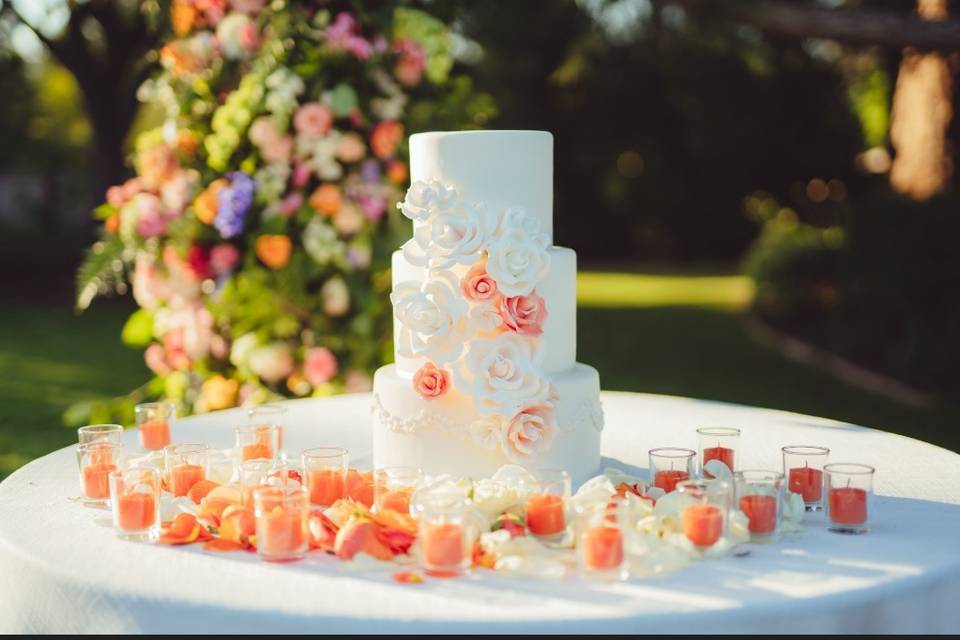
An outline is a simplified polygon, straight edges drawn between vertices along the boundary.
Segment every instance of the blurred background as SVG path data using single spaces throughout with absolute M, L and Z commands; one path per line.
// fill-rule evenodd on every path
M 885 429 L 960 451 L 960 215 L 957 171 L 956 71 L 960 60 L 960 3 L 937 0 L 708 1 L 633 0 L 435 1 L 422 4 L 452 26 L 455 61 L 452 85 L 442 96 L 414 104 L 408 116 L 412 131 L 448 128 L 536 128 L 554 132 L 556 244 L 575 248 L 580 256 L 578 359 L 600 369 L 604 389 L 673 394 L 790 410 Z M 134 174 L 127 161 L 136 132 L 156 124 L 156 115 L 137 101 L 137 88 L 157 63 L 149 52 L 166 38 L 165 26 L 137 20 L 133 1 L 0 0 L 0 269 L 0 476 L 76 437 L 64 424 L 65 410 L 77 401 L 123 394 L 150 377 L 141 350 L 124 347 L 119 334 L 135 305 L 129 296 L 99 300 L 81 315 L 74 311 L 75 274 L 84 250 L 96 236 L 92 213 L 108 187 Z

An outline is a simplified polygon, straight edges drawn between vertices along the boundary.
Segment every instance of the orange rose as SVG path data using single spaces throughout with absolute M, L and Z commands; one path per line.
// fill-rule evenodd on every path
M 445 394 L 449 385 L 449 372 L 439 368 L 433 362 L 426 362 L 415 374 L 413 380 L 413 388 L 422 398 L 427 399 L 435 398 Z
M 371 147 L 375 155 L 381 159 L 386 159 L 392 156 L 401 142 L 404 135 L 404 127 L 401 123 L 394 121 L 384 121 L 377 124 L 374 128 L 371 134 Z
M 105 228 L 108 233 L 115 233 L 118 231 L 120 224 L 120 217 L 119 213 L 117 213 L 112 215 L 105 220 Z
M 194 210 L 198 219 L 207 224 L 212 224 L 217 215 L 219 206 L 218 197 L 219 192 L 229 184 L 227 180 L 222 178 L 213 181 L 204 191 L 200 193 L 194 201 Z
M 171 22 L 174 33 L 178 36 L 183 36 L 190 32 L 196 19 L 197 10 L 189 0 L 174 0 L 171 11 Z
M 324 183 L 317 188 L 310 197 L 308 202 L 315 210 L 326 215 L 331 216 L 337 213 L 342 206 L 342 197 L 340 188 L 335 184 Z
M 292 244 L 289 238 L 284 235 L 263 235 L 257 238 L 255 248 L 255 252 L 258 258 L 267 266 L 272 269 L 279 269 L 285 266 L 289 262 L 292 251 Z
M 208 379 L 202 384 L 200 394 L 200 399 L 206 411 L 211 411 L 229 408 L 235 405 L 239 388 L 239 382 L 235 380 L 225 378 L 218 374 Z
M 396 159 L 389 162 L 387 169 L 387 176 L 393 183 L 402 184 L 406 182 L 408 178 L 408 172 L 406 164 L 402 161 Z
M 196 151 L 198 146 L 197 136 L 194 132 L 187 130 L 180 130 L 177 134 L 176 143 L 177 149 L 183 153 L 190 155 Z

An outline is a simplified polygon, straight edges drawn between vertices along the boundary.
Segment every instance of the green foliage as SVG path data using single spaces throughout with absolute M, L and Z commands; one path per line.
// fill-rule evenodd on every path
M 77 272 L 76 283 L 77 298 L 75 304 L 76 308 L 81 311 L 86 309 L 97 295 L 104 295 L 112 292 L 122 285 L 125 275 L 123 259 L 124 249 L 123 242 L 116 236 L 105 235 L 103 239 L 94 244 L 85 254 L 84 259 Z
M 121 334 L 121 339 L 127 346 L 136 347 L 145 347 L 150 344 L 153 338 L 153 316 L 151 312 L 146 309 L 137 309 L 128 319 L 124 325 Z
M 453 65 L 451 38 L 449 30 L 443 22 L 421 11 L 401 6 L 394 11 L 394 37 L 398 39 L 403 38 L 410 39 L 417 42 L 422 46 L 427 57 L 426 74 L 431 82 L 439 84 L 446 80 Z

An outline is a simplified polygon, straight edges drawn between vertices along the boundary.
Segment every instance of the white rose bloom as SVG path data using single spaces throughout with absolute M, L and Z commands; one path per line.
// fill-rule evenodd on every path
M 498 448 L 502 435 L 503 423 L 501 418 L 497 416 L 483 416 L 471 423 L 468 428 L 468 434 L 474 443 L 481 448 L 492 451 Z
M 419 222 L 426 222 L 436 215 L 453 208 L 458 200 L 457 192 L 434 180 L 429 183 L 417 181 L 410 186 L 403 201 L 397 204 L 403 215 L 412 220 Z
M 278 382 L 292 373 L 295 363 L 289 346 L 284 343 L 275 342 L 263 346 L 259 346 L 252 350 L 249 357 L 249 367 L 257 376 L 270 383 Z
M 477 410 L 482 414 L 512 417 L 517 410 L 546 401 L 550 397 L 551 389 L 549 382 L 535 364 L 532 345 L 529 339 L 510 333 L 504 333 L 495 338 L 472 341 L 469 351 L 453 370 L 458 390 L 474 399 Z
M 478 304 L 471 309 L 469 315 L 471 324 L 478 332 L 483 337 L 493 337 L 497 331 L 503 324 L 503 320 L 498 310 L 495 306 L 484 304 Z
M 398 333 L 398 354 L 404 357 L 425 357 L 441 366 L 457 359 L 471 334 L 468 318 L 468 306 L 462 295 L 456 278 L 448 271 L 433 272 L 425 282 L 409 281 L 398 283 L 391 294 L 395 317 L 400 326 Z
M 548 242 L 545 235 L 530 235 L 520 226 L 511 226 L 502 230 L 499 236 L 491 242 L 488 253 L 487 272 L 496 281 L 499 291 L 509 297 L 529 295 L 540 281 L 547 275 L 550 265 L 550 256 L 547 250 Z
M 258 345 L 258 341 L 256 335 L 252 333 L 248 333 L 240 336 L 234 340 L 231 346 L 229 358 L 230 362 L 238 367 L 244 367 L 248 365 L 249 359 L 252 352 Z
M 448 269 L 457 264 L 470 265 L 481 260 L 495 229 L 496 218 L 489 214 L 482 204 L 458 207 L 435 213 L 426 221 L 415 228 L 413 238 L 403 246 L 404 255 L 411 264 L 418 266 L 428 266 L 435 269 Z

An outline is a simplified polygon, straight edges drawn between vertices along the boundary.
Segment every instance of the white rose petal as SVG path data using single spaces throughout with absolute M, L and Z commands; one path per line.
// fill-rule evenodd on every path
M 488 252 L 487 271 L 496 282 L 499 290 L 506 296 L 525 296 L 530 294 L 537 285 L 549 272 L 550 258 L 545 241 L 540 238 L 529 236 L 519 228 L 510 228 L 490 244 Z
M 450 209 L 457 203 L 458 197 L 456 190 L 446 187 L 437 181 L 426 182 L 416 181 L 409 188 L 403 201 L 397 205 L 405 217 L 418 222 L 427 222 L 439 213 Z
M 397 284 L 391 294 L 395 317 L 399 325 L 397 350 L 400 355 L 406 357 L 425 357 L 440 366 L 458 359 L 471 333 L 468 318 L 468 305 L 459 293 L 457 280 L 451 273 L 444 271 L 432 272 L 427 282 L 408 281 Z
M 453 371 L 457 387 L 461 392 L 472 397 L 480 414 L 509 416 L 523 408 L 547 401 L 552 391 L 550 383 L 535 364 L 532 345 L 528 338 L 514 334 L 506 333 L 491 339 L 473 340 L 466 356 L 460 360 Z

